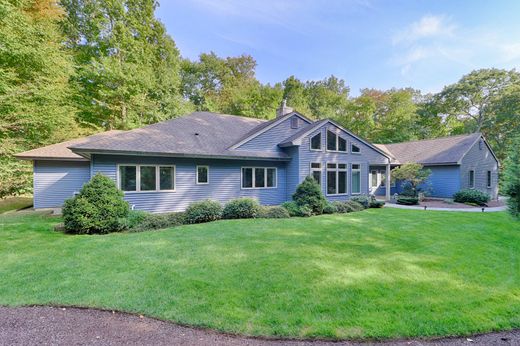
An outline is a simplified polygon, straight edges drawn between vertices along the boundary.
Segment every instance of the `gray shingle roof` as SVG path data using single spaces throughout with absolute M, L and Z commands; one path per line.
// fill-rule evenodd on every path
M 119 152 L 139 154 L 173 155 L 180 156 L 227 157 L 267 158 L 284 159 L 288 158 L 287 154 L 258 151 L 236 151 L 227 149 L 255 128 L 261 127 L 267 121 L 252 118 L 206 112 L 195 112 L 188 115 L 137 129 L 121 133 L 95 141 L 69 146 L 76 153 L 101 152 Z
M 380 149 L 390 154 L 396 159 L 396 163 L 401 163 L 414 162 L 424 164 L 457 164 L 481 135 L 479 132 L 467 135 L 461 135 L 425 140 L 414 141 L 391 144 L 376 144 Z
M 31 150 L 20 153 L 14 156 L 20 159 L 29 160 L 41 159 L 46 160 L 60 160 L 83 161 L 88 161 L 83 157 L 74 153 L 68 148 L 69 146 L 83 144 L 100 139 L 101 138 L 108 137 L 123 131 L 116 130 L 112 130 L 86 137 L 79 138 Z

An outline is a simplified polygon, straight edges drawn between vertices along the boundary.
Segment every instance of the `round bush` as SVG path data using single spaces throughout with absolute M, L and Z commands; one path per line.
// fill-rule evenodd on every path
M 331 203 L 327 202 L 323 209 L 323 214 L 333 214 L 338 212 L 338 211 L 335 205 Z
M 222 206 L 218 202 L 210 200 L 203 200 L 205 201 L 195 202 L 189 205 L 184 214 L 185 222 L 191 224 L 208 222 L 217 220 L 221 218 L 222 214 Z
M 229 201 L 225 206 L 222 213 L 222 218 L 227 219 L 237 219 L 256 218 L 260 210 L 260 205 L 257 200 L 250 198 L 240 198 Z
M 84 185 L 79 194 L 65 201 L 63 209 L 63 219 L 66 232 L 77 234 L 103 234 L 120 231 L 124 230 L 127 226 L 126 220 L 129 213 L 129 206 L 127 202 L 123 200 L 123 192 L 118 189 L 113 180 L 99 173 Z
M 490 195 L 481 191 L 473 189 L 466 189 L 458 192 L 454 194 L 453 198 L 455 202 L 464 203 L 470 203 L 475 204 L 481 206 L 485 205 L 490 199 Z
M 327 202 L 321 190 L 320 186 L 312 176 L 307 176 L 303 182 L 298 186 L 295 192 L 292 197 L 298 206 L 307 206 L 311 209 L 312 213 L 318 215 L 323 213 L 323 209 Z
M 262 207 L 258 216 L 258 217 L 263 218 L 289 218 L 290 216 L 289 212 L 284 208 L 280 206 L 274 206 L 270 207 Z

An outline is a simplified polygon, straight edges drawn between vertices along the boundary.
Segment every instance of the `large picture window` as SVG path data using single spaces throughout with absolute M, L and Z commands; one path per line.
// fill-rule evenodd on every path
M 243 189 L 262 188 L 276 188 L 276 168 L 252 167 L 242 167 L 242 180 L 241 185 Z
M 351 175 L 351 182 L 352 186 L 351 187 L 351 193 L 354 194 L 360 194 L 361 192 L 361 169 L 359 164 L 352 164 Z
M 330 151 L 335 151 L 346 152 L 347 150 L 347 140 L 341 137 L 337 134 L 329 130 L 327 130 L 327 150 Z
M 345 164 L 331 163 L 327 163 L 327 195 L 338 195 L 347 193 L 347 165 Z
M 118 186 L 122 191 L 129 192 L 142 192 L 175 190 L 175 166 L 143 165 L 119 165 L 118 172 Z

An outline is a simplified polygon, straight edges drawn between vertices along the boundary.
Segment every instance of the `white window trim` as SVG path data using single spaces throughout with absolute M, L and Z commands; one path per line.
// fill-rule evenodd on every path
M 196 168 L 196 185 L 208 185 L 210 180 L 210 174 L 209 165 L 197 165 Z M 207 172 L 207 182 L 200 182 L 199 180 L 199 176 L 198 171 L 199 173 L 199 168 L 206 168 Z
M 375 169 L 373 170 L 371 170 L 370 173 L 369 177 L 370 179 L 370 187 L 372 188 L 376 188 L 376 189 L 380 187 L 380 181 L 379 170 Z M 376 181 L 376 185 L 374 187 L 373 182 L 373 178 L 375 172 Z
M 326 196 L 341 196 L 348 195 L 348 182 L 349 178 L 348 177 L 348 163 L 344 162 L 326 162 L 325 165 L 325 188 Z M 328 173 L 329 171 L 333 171 L 337 173 L 340 172 L 346 172 L 346 174 L 345 193 L 328 193 Z M 339 174 L 336 174 L 336 191 L 338 191 L 339 187 Z M 335 164 L 336 168 L 333 169 L 328 167 L 329 164 Z M 344 164 L 346 165 L 344 169 L 340 169 L 338 165 L 340 164 Z
M 247 166 L 243 166 L 240 170 L 240 186 L 242 190 L 248 190 L 269 189 L 276 189 L 277 187 L 278 179 L 278 175 L 277 168 L 275 167 L 269 167 Z M 255 169 L 264 169 L 264 181 L 267 186 L 267 170 L 270 169 L 274 169 L 275 183 L 273 187 L 256 187 L 255 184 Z M 252 174 L 252 187 L 243 187 L 243 170 L 250 168 L 251 168 L 253 173 Z
M 346 149 L 347 150 L 343 151 L 338 150 L 339 144 L 339 139 L 338 139 L 340 136 L 338 132 L 330 130 L 330 128 L 327 128 L 325 138 L 325 149 L 327 152 L 340 153 L 348 153 L 348 147 L 349 141 L 345 138 L 341 136 L 341 138 L 345 140 L 346 142 Z M 335 134 L 336 136 L 336 144 L 335 146 L 336 150 L 329 150 L 328 147 L 328 136 L 329 131 Z
M 361 195 L 362 193 L 362 180 L 361 182 L 362 175 L 361 177 L 362 169 L 362 163 L 360 163 L 354 162 L 350 164 L 350 187 L 351 195 Z M 353 172 L 358 172 L 360 173 L 359 188 L 359 192 L 353 192 L 353 180 L 352 178 Z M 353 169 L 353 165 L 359 165 L 360 168 L 358 169 Z M 378 173 L 378 175 L 378 184 L 380 177 Z
M 475 187 L 475 171 L 476 170 L 472 169 L 468 171 L 468 185 L 469 189 L 474 189 Z M 471 181 L 471 172 L 473 172 L 473 181 Z
M 354 155 L 361 155 L 361 147 L 357 144 L 352 142 L 348 142 L 350 143 L 350 153 Z M 352 146 L 356 146 L 359 150 L 359 152 L 355 152 L 352 150 Z
M 486 175 L 487 184 L 487 188 L 492 188 L 492 172 L 491 170 L 487 170 Z
M 163 165 L 151 164 L 126 164 L 122 163 L 116 165 L 116 180 L 117 188 L 126 194 L 145 193 L 170 192 L 176 192 L 177 183 L 176 180 L 176 166 L 167 164 Z M 122 166 L 127 166 L 136 167 L 136 191 L 123 191 L 121 188 L 120 167 Z M 140 186 L 140 166 L 155 167 L 156 179 L 156 190 L 149 190 L 141 191 Z M 173 168 L 173 179 L 174 189 L 168 189 L 160 190 L 160 175 L 159 173 L 160 167 L 169 167 Z
M 313 176 L 313 172 L 320 172 L 320 181 L 319 183 L 320 187 L 323 186 L 323 166 L 321 162 L 311 162 L 309 164 L 309 168 L 310 176 Z M 320 168 L 313 168 L 312 165 L 313 163 L 315 164 L 319 164 L 320 166 Z
M 321 130 L 320 132 L 316 133 L 312 136 L 310 136 L 309 143 L 309 150 L 311 151 L 322 152 L 323 150 L 323 138 L 320 138 L 320 149 L 313 149 L 312 146 L 312 140 L 315 136 L 320 135 L 322 135 L 322 134 Z M 322 137 L 324 136 L 320 136 Z

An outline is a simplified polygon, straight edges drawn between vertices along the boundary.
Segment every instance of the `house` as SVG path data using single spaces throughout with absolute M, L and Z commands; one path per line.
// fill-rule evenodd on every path
M 205 112 L 195 112 L 185 116 L 130 131 L 111 131 L 88 137 L 52 145 L 18 154 L 17 158 L 34 161 L 34 208 L 59 208 L 66 199 L 74 195 L 97 172 L 111 177 L 125 194 L 125 198 L 133 208 L 153 212 L 183 211 L 191 202 L 210 198 L 223 203 L 236 197 L 251 197 L 266 205 L 278 205 L 290 199 L 297 186 L 308 175 L 315 177 L 327 198 L 332 201 L 373 192 L 382 193 L 389 199 L 394 188 L 384 185 L 384 177 L 389 177 L 391 167 L 403 162 L 398 151 L 390 145 L 377 146 L 362 139 L 331 120 L 313 121 L 283 104 L 278 109 L 276 118 L 268 121 L 251 118 Z M 462 187 L 462 177 L 453 177 L 455 182 L 443 177 L 434 180 Z M 474 185 L 480 184 L 480 169 L 474 168 Z M 459 169 L 452 171 L 462 175 L 462 167 L 474 167 L 469 163 L 459 163 Z M 465 155 L 471 160 L 483 155 L 483 151 Z M 493 171 L 492 188 L 496 190 L 496 171 Z M 491 152 L 483 138 L 482 143 Z
M 427 182 L 420 187 L 430 195 L 436 197 L 450 198 L 458 191 L 464 189 L 475 189 L 487 193 L 494 199 L 498 198 L 499 162 L 485 138 L 479 133 L 462 135 L 392 144 L 377 144 L 375 145 L 392 157 L 392 167 L 408 162 L 420 163 L 432 172 Z M 378 167 L 372 166 L 370 173 L 370 193 L 383 196 L 386 192 L 385 181 L 385 167 Z M 391 194 L 402 192 L 402 184 L 394 183 L 391 187 Z

